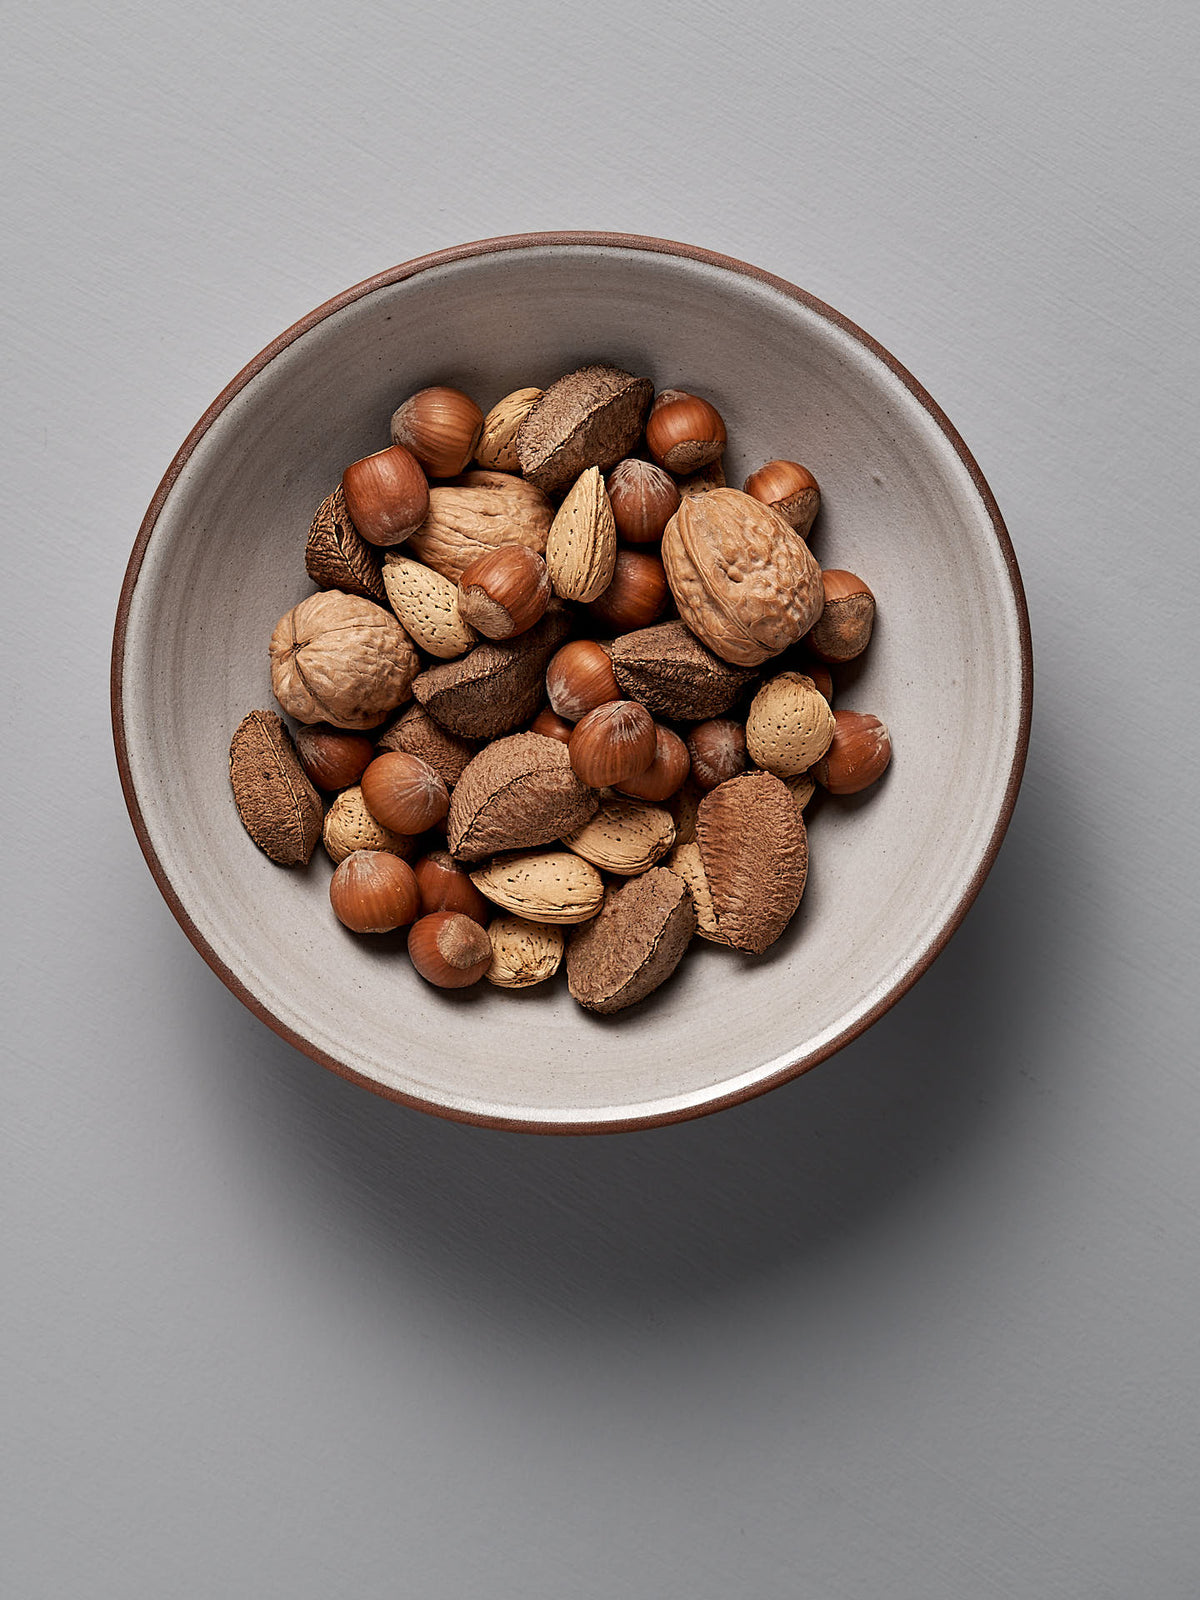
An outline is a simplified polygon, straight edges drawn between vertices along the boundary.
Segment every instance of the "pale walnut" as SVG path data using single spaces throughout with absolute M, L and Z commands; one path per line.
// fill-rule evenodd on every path
M 278 622 L 270 641 L 272 689 L 282 708 L 302 723 L 327 722 L 339 728 L 358 730 L 375 727 L 389 712 L 408 698 L 420 663 L 409 636 L 391 613 L 370 600 L 332 590 L 314 594 L 293 608 Z

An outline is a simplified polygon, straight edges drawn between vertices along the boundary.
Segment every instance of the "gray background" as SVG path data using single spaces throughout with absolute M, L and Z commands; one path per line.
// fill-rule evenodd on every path
M 1200 1589 L 1197 1479 L 1200 1077 L 1194 1040 L 1196 728 L 1197 40 L 1193 5 L 833 4 L 736 8 L 706 4 L 352 4 L 49 6 L 9 12 L 7 86 L 5 523 L 5 1022 L 0 1589 L 16 1597 L 612 1597 L 673 1600 L 1193 1597 Z M 801 1082 L 705 1122 L 601 1140 L 538 1139 L 450 1126 L 368 1097 L 282 1045 L 220 986 L 173 923 L 141 860 L 119 796 L 106 716 L 107 653 L 118 587 L 140 516 L 176 446 L 215 393 L 275 333 L 342 286 L 426 249 L 496 233 L 555 227 L 617 228 L 687 239 L 748 259 L 807 287 L 873 332 L 930 388 L 967 438 L 1006 513 L 1029 589 L 1039 672 L 1034 747 L 1010 837 L 975 910 L 933 972 L 867 1037 Z

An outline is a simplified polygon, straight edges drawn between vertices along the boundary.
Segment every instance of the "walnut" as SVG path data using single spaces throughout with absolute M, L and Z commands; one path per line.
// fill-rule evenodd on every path
M 406 632 L 392 614 L 368 599 L 330 589 L 308 597 L 279 621 L 270 640 L 272 689 L 283 709 L 302 723 L 328 722 L 337 727 L 356 730 L 375 727 L 391 710 L 408 698 L 419 666 L 418 656 Z
M 820 569 L 803 540 L 778 512 L 738 490 L 725 488 L 683 498 L 679 510 L 667 525 L 662 542 L 662 559 L 681 618 L 723 660 L 752 668 L 782 651 L 803 636 L 818 621 L 825 600 Z
M 453 482 L 431 487 L 429 494 L 429 511 L 426 519 L 406 543 L 405 553 L 430 567 L 455 584 L 475 559 L 502 545 L 521 544 L 540 555 L 544 554 L 554 513 L 550 502 L 537 486 L 511 474 L 478 470 L 467 472 Z

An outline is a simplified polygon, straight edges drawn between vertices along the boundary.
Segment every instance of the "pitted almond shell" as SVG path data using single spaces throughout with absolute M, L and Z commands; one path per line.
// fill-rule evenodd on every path
M 630 799 L 610 798 L 605 800 L 593 817 L 574 832 L 562 836 L 562 843 L 603 871 L 628 876 L 644 873 L 668 852 L 675 840 L 675 826 L 669 811 L 661 807 Z
M 597 792 L 583 784 L 574 772 L 566 744 L 541 734 L 526 732 L 499 739 L 480 751 L 468 764 L 454 790 L 446 822 L 449 850 L 461 860 L 476 861 L 499 853 L 545 845 L 580 827 L 594 814 L 599 802 Z
M 675 971 L 695 931 L 696 919 L 691 893 L 682 879 L 668 868 L 657 867 L 608 891 L 601 913 L 573 936 L 568 947 L 566 964 L 570 994 L 585 1008 L 605 1015 L 619 1011 L 645 998 Z
M 249 713 L 234 732 L 229 753 L 230 780 L 237 811 L 253 842 L 278 865 L 307 865 L 321 832 L 323 809 L 321 799 L 303 769 L 287 727 L 274 712 L 261 710 Z
M 565 849 L 501 856 L 470 873 L 471 880 L 485 897 L 504 911 L 528 920 L 560 924 L 584 923 L 597 913 L 604 899 L 604 882 L 597 868 Z
M 793 796 L 798 810 L 802 813 L 812 798 L 816 788 L 815 782 L 809 772 L 803 772 L 783 780 Z
M 555 593 L 565 599 L 587 604 L 598 598 L 611 583 L 615 569 L 617 550 L 616 528 L 604 480 L 598 468 L 592 466 L 580 476 L 566 496 L 554 518 L 547 540 L 545 559 Z
M 565 948 L 565 936 L 560 926 L 542 922 L 532 922 L 519 917 L 504 915 L 491 919 L 488 930 L 492 946 L 492 961 L 484 977 L 496 987 L 515 989 L 532 987 L 553 977 L 561 964 Z
M 417 841 L 413 836 L 394 833 L 376 821 L 367 809 L 360 786 L 356 785 L 341 792 L 335 797 L 325 818 L 322 833 L 324 847 L 335 866 L 356 850 L 383 851 L 411 861 Z
M 543 391 L 537 388 L 523 388 L 506 395 L 486 415 L 474 456 L 481 468 L 516 473 L 521 470 L 516 440 L 520 427 Z
M 682 621 L 720 657 L 740 666 L 755 667 L 803 637 L 818 619 L 825 601 L 820 569 L 805 543 L 779 513 L 739 490 L 724 488 L 685 498 L 665 529 L 660 553 Z
M 759 688 L 750 707 L 746 724 L 746 745 L 749 756 L 760 767 L 786 780 L 806 771 L 827 752 L 837 723 L 829 704 L 816 688 L 812 679 L 798 672 L 783 672 L 770 679 Z
M 438 658 L 449 659 L 462 655 L 478 641 L 477 633 L 459 614 L 457 585 L 430 567 L 390 549 L 384 555 L 382 573 L 388 601 L 399 620 L 419 648 Z
M 704 793 L 690 777 L 677 792 L 666 803 L 674 822 L 676 833 L 676 845 L 692 843 L 696 840 L 696 822 L 699 805 Z
M 725 941 L 736 948 L 760 955 L 781 935 L 799 906 L 807 877 L 808 853 L 806 830 L 792 793 L 781 780 L 768 772 L 751 772 L 732 778 L 707 794 L 698 808 L 697 840 L 712 899 L 717 929 Z
M 666 864 L 684 880 L 692 896 L 697 922 L 697 932 L 699 936 L 715 943 L 729 944 L 719 932 L 711 892 L 703 866 L 699 845 L 694 842 L 678 845 L 673 849 Z
M 406 541 L 406 551 L 457 585 L 462 574 L 474 559 L 501 545 L 520 543 L 543 556 L 553 516 L 553 507 L 539 488 L 511 474 L 476 469 L 465 473 L 452 482 L 433 486 L 429 492 L 430 509 L 423 525 Z

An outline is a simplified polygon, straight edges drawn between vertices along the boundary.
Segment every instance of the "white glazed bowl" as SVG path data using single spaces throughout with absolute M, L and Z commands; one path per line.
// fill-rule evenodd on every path
M 118 761 L 135 829 L 162 892 L 189 937 L 228 986 L 278 1033 L 328 1067 L 376 1091 L 452 1118 L 539 1131 L 599 1131 L 661 1123 L 709 1111 L 768 1089 L 824 1059 L 876 1020 L 928 966 L 966 912 L 995 856 L 1016 798 L 1028 737 L 1032 662 L 1017 564 L 991 493 L 958 435 L 920 385 L 864 333 L 806 293 L 743 263 L 666 241 L 602 234 L 549 234 L 484 241 L 411 262 L 345 292 L 280 336 L 215 401 L 177 454 L 145 517 L 124 583 L 114 648 L 113 702 Z M 764 958 L 747 958 L 697 940 L 672 981 L 632 1012 L 600 1019 L 577 1008 L 561 981 L 520 995 L 486 986 L 453 996 L 427 987 L 407 965 L 401 935 L 375 941 L 348 935 L 329 913 L 323 852 L 306 872 L 277 868 L 251 844 L 233 808 L 226 771 L 230 734 L 247 710 L 272 705 L 265 644 L 278 617 L 311 590 L 302 561 L 309 519 L 348 462 L 385 445 L 390 412 L 408 392 L 435 381 L 463 387 L 483 405 L 598 358 L 711 398 L 728 424 L 727 476 L 734 485 L 769 456 L 799 457 L 820 481 L 824 506 L 812 540 L 819 561 L 863 574 L 879 599 L 879 623 L 868 655 L 838 703 L 878 713 L 893 732 L 894 764 L 876 789 L 850 802 L 824 801 L 812 824 L 810 886 L 792 927 Z

